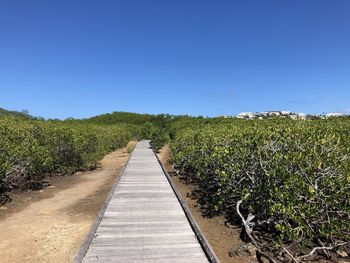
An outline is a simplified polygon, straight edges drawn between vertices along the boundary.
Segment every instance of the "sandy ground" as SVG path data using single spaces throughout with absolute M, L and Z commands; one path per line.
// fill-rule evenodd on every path
M 191 185 L 187 185 L 182 182 L 177 176 L 172 176 L 171 178 L 182 197 L 191 211 L 192 214 L 199 226 L 202 232 L 205 236 L 221 263 L 247 263 L 254 262 L 256 259 L 253 257 L 248 257 L 243 256 L 237 257 L 230 257 L 228 253 L 233 246 L 238 244 L 242 244 L 240 237 L 240 230 L 238 229 L 227 227 L 225 224 L 226 219 L 222 216 L 217 216 L 212 218 L 204 217 L 196 201 L 196 200 L 190 198 L 188 194 L 191 192 Z M 169 155 L 169 150 L 168 146 L 164 146 L 158 155 L 161 161 L 164 165 L 169 172 L 171 168 L 167 163 Z
M 50 186 L 40 191 L 12 194 L 13 201 L 0 208 L 0 262 L 13 263 L 35 262 L 56 263 L 71 262 L 95 219 L 114 181 L 128 158 L 128 154 L 124 148 L 106 155 L 101 162 L 101 168 L 94 171 L 75 174 L 71 176 L 49 178 Z

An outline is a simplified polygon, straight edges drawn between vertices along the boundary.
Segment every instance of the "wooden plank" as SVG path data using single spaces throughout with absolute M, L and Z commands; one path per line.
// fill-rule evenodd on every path
M 82 262 L 180 262 L 191 262 L 196 263 L 209 262 L 189 223 L 183 210 L 159 163 L 147 141 L 142 141 L 137 144 L 131 157 L 117 185 L 92 239 Z
M 127 254 L 129 253 L 121 253 L 120 255 L 116 255 L 115 253 L 109 251 L 104 253 L 87 255 L 86 257 L 87 259 L 91 259 L 98 258 L 100 263 L 105 261 L 103 260 L 115 260 L 115 262 L 119 262 L 119 260 L 124 259 L 131 259 L 135 260 L 144 259 L 153 259 L 155 263 L 156 261 L 160 259 L 164 259 L 175 258 L 179 259 L 179 262 L 182 262 L 181 259 L 190 258 L 201 258 L 206 259 L 205 255 L 203 255 L 203 252 L 199 250 L 198 251 L 185 253 L 184 251 L 179 251 L 164 253 L 163 250 L 158 250 L 158 254 L 157 252 L 156 254 L 157 250 L 152 250 L 148 255 L 145 251 L 143 254 L 141 250 L 139 253 Z M 194 250 L 193 248 L 190 250 Z M 207 261 L 202 261 L 205 262 Z
M 129 249 L 115 250 L 115 248 L 110 249 L 106 249 L 94 248 L 94 253 L 89 254 L 88 257 L 92 258 L 97 256 L 97 257 L 101 258 L 105 257 L 106 259 L 111 257 L 119 259 L 141 259 L 139 258 L 148 259 L 171 258 L 175 257 L 179 259 L 179 255 L 182 255 L 182 257 L 198 257 L 202 256 L 201 247 L 190 247 L 188 248 L 167 248 L 145 249 L 142 248 L 138 249 Z
M 114 222 L 112 221 L 108 221 L 106 220 L 100 223 L 100 226 L 111 226 L 116 227 L 121 226 L 125 228 L 129 227 L 127 226 L 134 227 L 155 227 L 160 226 L 158 227 L 167 226 L 171 227 L 174 226 L 185 226 L 187 227 L 188 225 L 186 220 L 180 220 L 174 219 L 176 220 L 158 221 L 159 220 L 146 222 L 147 221 L 142 222 L 136 221 L 125 221 L 119 220 Z
M 159 237 L 155 238 L 151 237 L 137 238 L 133 237 L 119 238 L 113 237 L 115 238 L 104 238 L 94 239 L 91 244 L 92 246 L 97 245 L 104 245 L 108 246 L 111 245 L 120 247 L 122 246 L 135 245 L 140 246 L 149 245 L 170 244 L 187 244 L 189 243 L 194 244 L 192 243 L 199 244 L 194 236 L 183 236 L 181 237 L 173 237 L 170 239 L 167 237 Z
M 107 258 L 103 258 L 103 262 L 107 262 L 130 263 L 155 263 L 153 262 L 162 263 L 202 263 L 204 259 L 202 257 L 194 258 L 185 258 L 181 257 L 183 258 L 173 258 L 157 259 L 156 261 L 153 259 L 120 259 L 116 260 L 112 258 L 111 259 Z M 100 259 L 94 258 L 90 259 L 88 259 L 84 262 L 90 263 L 101 262 Z
M 125 245 L 116 247 L 115 245 L 106 245 L 104 244 L 103 246 L 99 245 L 92 245 L 90 246 L 95 248 L 95 251 L 114 250 L 114 251 L 119 250 L 121 253 L 125 250 L 133 250 L 154 249 L 158 249 L 156 250 L 163 249 L 168 249 L 189 248 L 200 248 L 200 245 L 197 243 L 180 243 L 176 244 L 170 243 L 172 244 L 148 244 L 140 246 L 141 245 L 135 245 L 133 244 L 129 245 Z

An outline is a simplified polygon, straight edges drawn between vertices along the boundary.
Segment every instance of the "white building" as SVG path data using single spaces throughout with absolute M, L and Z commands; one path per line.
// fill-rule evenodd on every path
M 261 116 L 265 117 L 269 116 L 269 112 L 259 112 L 258 115 Z
M 329 113 L 325 115 L 327 118 L 334 117 L 341 117 L 345 115 L 341 113 Z
M 255 114 L 251 112 L 241 112 L 243 113 L 239 113 L 237 116 L 237 118 L 242 118 L 240 119 L 248 118 L 250 119 L 255 118 Z
M 296 120 L 298 119 L 298 115 L 296 114 L 291 114 L 290 117 L 291 119 Z
M 297 115 L 299 119 L 304 120 L 308 117 L 307 116 L 305 113 L 298 113 Z
M 279 111 L 269 111 L 268 114 L 270 116 L 280 116 L 281 114 L 281 112 Z
M 281 111 L 281 115 L 287 116 L 291 115 L 291 111 Z

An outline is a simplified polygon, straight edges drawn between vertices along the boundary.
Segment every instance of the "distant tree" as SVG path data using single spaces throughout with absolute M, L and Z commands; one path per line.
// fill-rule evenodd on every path
M 29 111 L 25 109 L 24 109 L 20 112 L 25 115 L 30 116 Z

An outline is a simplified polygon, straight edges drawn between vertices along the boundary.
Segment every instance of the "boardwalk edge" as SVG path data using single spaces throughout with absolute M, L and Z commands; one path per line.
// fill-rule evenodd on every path
M 108 195 L 101 208 L 94 222 L 84 240 L 79 250 L 75 256 L 74 255 L 73 263 L 81 263 L 87 252 L 101 221 L 110 201 L 111 201 L 112 198 L 118 184 L 129 162 L 132 155 L 132 153 L 130 153 L 127 161 L 124 165 L 122 169 L 119 173 L 119 175 L 115 180 L 111 189 L 108 194 Z
M 161 167 L 176 196 L 176 197 L 180 203 L 188 221 L 189 221 L 190 225 L 196 236 L 202 248 L 210 263 L 220 263 L 220 262 L 214 251 L 207 240 L 204 235 L 201 231 L 199 226 L 195 220 L 190 210 L 178 191 L 177 191 L 176 187 L 171 178 L 158 156 L 154 149 L 152 148 L 153 152 L 157 159 L 157 160 Z

